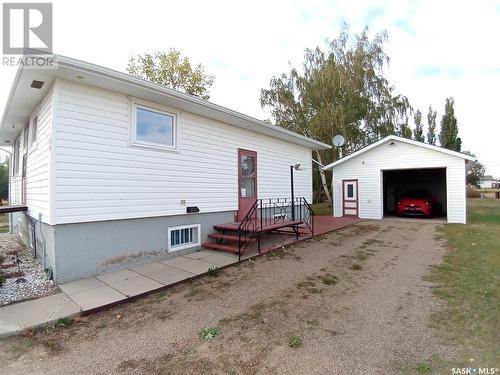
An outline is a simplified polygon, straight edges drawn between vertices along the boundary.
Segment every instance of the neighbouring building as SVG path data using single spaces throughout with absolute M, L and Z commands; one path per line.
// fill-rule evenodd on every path
M 495 181 L 491 175 L 484 175 L 478 182 L 480 188 L 493 188 L 493 185 Z

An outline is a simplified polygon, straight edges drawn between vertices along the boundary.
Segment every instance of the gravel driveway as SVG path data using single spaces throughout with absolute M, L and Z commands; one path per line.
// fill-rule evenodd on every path
M 443 346 L 433 335 L 429 326 L 432 312 L 442 308 L 440 300 L 433 298 L 429 283 L 422 279 L 432 265 L 439 264 L 445 249 L 436 235 L 437 223 L 393 221 L 366 221 L 356 225 L 226 269 L 218 277 L 205 277 L 144 298 L 139 301 L 80 319 L 71 326 L 0 341 L 0 373 L 87 374 L 132 373 L 193 374 L 395 374 L 413 370 L 417 364 L 424 363 L 433 355 L 450 356 L 450 348 Z M 211 341 L 204 341 L 199 334 L 204 327 L 218 327 L 221 333 Z M 291 349 L 289 341 L 297 335 L 303 344 Z

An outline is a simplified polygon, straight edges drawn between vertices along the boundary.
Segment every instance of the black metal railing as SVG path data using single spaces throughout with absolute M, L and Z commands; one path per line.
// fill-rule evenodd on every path
M 248 239 L 257 237 L 258 250 L 260 254 L 260 233 L 275 230 L 286 227 L 289 225 L 293 230 L 298 240 L 299 232 L 299 226 L 303 224 L 308 228 L 312 237 L 314 234 L 314 212 L 311 206 L 304 197 L 297 197 L 293 198 L 277 198 L 257 199 L 250 208 L 238 227 L 239 239 L 239 260 L 247 249 Z
M 305 208 L 304 209 L 304 210 L 301 217 L 304 224 L 307 226 L 311 233 L 311 236 L 314 236 L 314 217 L 315 215 L 314 211 L 312 207 L 307 201 L 304 197 L 302 197 L 302 201 L 303 205 L 301 207 Z

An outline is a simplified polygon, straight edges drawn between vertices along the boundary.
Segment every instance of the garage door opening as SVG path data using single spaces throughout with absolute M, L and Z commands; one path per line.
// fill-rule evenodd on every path
M 384 217 L 388 217 L 397 215 L 398 202 L 406 202 L 405 197 L 418 197 L 432 196 L 432 199 L 424 201 L 429 201 L 428 205 L 432 205 L 432 217 L 446 218 L 447 197 L 446 178 L 446 168 L 433 168 L 431 169 L 421 169 L 389 170 L 383 171 L 383 203 Z M 423 217 L 424 206 L 412 203 L 400 208 L 405 211 L 405 216 L 418 217 Z

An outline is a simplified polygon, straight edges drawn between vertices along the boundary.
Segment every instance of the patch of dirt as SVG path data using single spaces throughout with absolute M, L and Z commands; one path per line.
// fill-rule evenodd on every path
M 446 357 L 451 350 L 436 341 L 429 326 L 431 314 L 441 308 L 440 301 L 432 297 L 431 284 L 422 279 L 431 265 L 439 265 L 444 249 L 435 237 L 437 224 L 398 223 L 397 229 L 384 221 L 375 223 L 370 221 L 359 224 L 225 269 L 216 277 L 205 277 L 112 309 L 80 319 L 70 326 L 0 341 L 0 370 L 10 374 L 20 374 L 33 371 L 46 374 L 145 374 L 371 374 L 392 374 L 424 362 L 435 355 Z M 217 327 L 221 333 L 209 342 L 199 337 L 204 327 Z M 292 339 L 302 342 L 295 349 L 289 345 Z M 359 252 L 370 255 L 358 257 Z
M 0 237 L 0 275 L 4 275 L 7 278 L 5 282 L 0 288 L 0 306 L 53 294 L 60 291 L 57 285 L 47 277 L 40 263 L 32 255 L 31 250 L 23 245 L 16 235 L 1 234 Z

